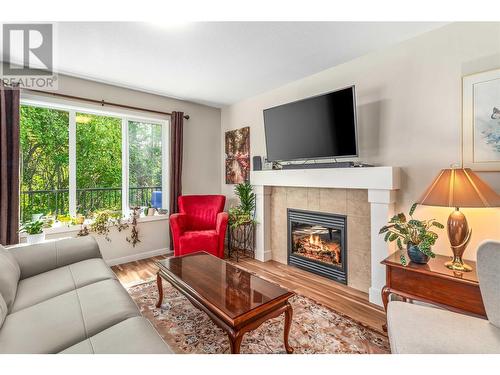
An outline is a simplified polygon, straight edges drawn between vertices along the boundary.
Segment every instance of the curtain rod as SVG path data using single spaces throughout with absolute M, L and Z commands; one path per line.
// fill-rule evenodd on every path
M 169 112 L 165 112 L 154 110 L 138 107 L 126 105 L 110 102 L 103 100 L 99 101 L 99 100 L 82 97 L 75 96 L 57 93 L 55 92 L 49 92 L 40 90 L 26 89 L 22 89 L 25 91 L 44 94 L 68 99 L 79 100 L 101 105 L 102 106 L 106 106 L 104 105 L 118 107 L 127 109 L 143 111 L 158 114 L 171 116 L 173 114 Z M 184 118 L 187 120 L 191 117 L 185 113 Z

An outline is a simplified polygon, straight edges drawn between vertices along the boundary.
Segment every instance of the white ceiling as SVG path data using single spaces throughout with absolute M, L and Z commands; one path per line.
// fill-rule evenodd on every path
M 443 25 L 442 23 L 412 23 L 322 22 L 264 22 L 192 23 L 163 25 L 150 23 L 57 23 L 57 61 L 59 72 L 187 100 L 217 106 L 227 105 L 312 74 L 376 50 L 405 40 Z

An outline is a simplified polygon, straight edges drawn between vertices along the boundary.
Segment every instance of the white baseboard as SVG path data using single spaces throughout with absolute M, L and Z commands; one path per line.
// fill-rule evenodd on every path
M 383 306 L 383 304 L 381 294 L 381 289 L 370 287 L 369 290 L 369 301 L 374 304 L 381 306 Z
M 270 260 L 272 260 L 272 251 L 270 250 L 264 252 L 264 262 L 266 262 Z
M 122 264 L 135 261 L 152 257 L 160 255 L 165 255 L 172 252 L 167 248 L 161 248 L 163 249 L 158 249 L 146 252 L 143 252 L 123 257 L 106 260 L 105 260 L 108 265 L 111 266 Z

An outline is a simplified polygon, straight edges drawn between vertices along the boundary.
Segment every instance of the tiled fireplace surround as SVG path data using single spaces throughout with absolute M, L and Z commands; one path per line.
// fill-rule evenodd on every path
M 368 191 L 364 189 L 343 189 L 288 187 L 273 187 L 271 193 L 271 211 L 270 215 L 271 225 L 271 247 L 272 259 L 287 265 L 287 208 L 338 214 L 347 216 L 348 274 L 348 286 L 368 293 L 370 285 L 370 205 L 368 201 Z
M 347 216 L 347 262 L 348 286 L 368 293 L 370 302 L 381 305 L 380 291 L 385 283 L 385 269 L 380 263 L 389 253 L 389 247 L 378 234 L 378 230 L 394 213 L 395 192 L 399 187 L 399 169 L 392 167 L 375 167 L 371 168 L 349 168 L 266 171 L 252 171 L 251 181 L 257 196 L 256 259 L 263 261 L 274 260 L 287 265 L 287 208 L 297 209 L 338 214 Z

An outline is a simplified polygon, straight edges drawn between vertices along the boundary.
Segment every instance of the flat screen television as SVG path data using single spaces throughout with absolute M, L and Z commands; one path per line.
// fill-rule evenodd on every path
M 267 156 L 268 161 L 284 161 L 331 158 L 354 157 L 358 156 L 356 121 L 355 87 L 351 86 L 340 90 L 282 105 L 264 110 L 264 121 Z

